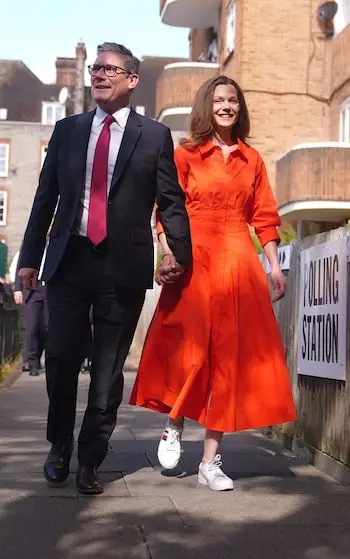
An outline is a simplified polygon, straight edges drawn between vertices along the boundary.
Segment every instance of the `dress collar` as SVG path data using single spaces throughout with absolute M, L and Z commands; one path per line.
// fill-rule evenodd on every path
M 199 146 L 199 150 L 202 156 L 206 155 L 213 151 L 217 148 L 219 148 L 219 146 L 215 144 L 214 144 L 212 140 L 207 140 L 207 141 Z M 237 143 L 238 147 L 233 153 L 237 152 L 237 151 L 241 153 L 244 159 L 248 159 L 247 155 L 247 151 L 248 147 L 240 138 L 238 138 Z

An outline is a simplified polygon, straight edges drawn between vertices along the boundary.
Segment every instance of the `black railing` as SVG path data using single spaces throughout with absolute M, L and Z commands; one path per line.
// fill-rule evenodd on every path
M 3 284 L 0 283 L 0 365 L 15 358 L 20 348 L 20 335 L 18 310 L 11 292 L 5 288 Z

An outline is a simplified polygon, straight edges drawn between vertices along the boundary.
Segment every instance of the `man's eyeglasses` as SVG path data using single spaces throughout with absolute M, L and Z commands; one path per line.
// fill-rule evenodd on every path
M 95 76 L 100 70 L 103 70 L 104 74 L 108 77 L 114 77 L 119 74 L 130 74 L 130 72 L 125 69 L 124 68 L 113 65 L 106 65 L 94 64 L 88 66 L 88 69 L 91 76 Z

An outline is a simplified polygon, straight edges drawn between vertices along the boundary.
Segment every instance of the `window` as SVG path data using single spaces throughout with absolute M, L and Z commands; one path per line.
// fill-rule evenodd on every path
M 10 148 L 9 143 L 2 143 L 0 139 L 0 177 L 6 177 L 8 176 L 9 166 L 9 154 Z
M 0 189 L 0 225 L 4 226 L 7 222 L 7 195 L 8 195 L 7 191 L 1 191 Z
M 340 142 L 343 142 L 350 143 L 350 98 L 341 106 L 340 119 L 340 131 L 339 138 Z
M 42 145 L 41 148 L 41 169 L 43 165 L 46 157 L 48 146 L 46 145 Z
M 226 28 L 226 54 L 227 56 L 233 52 L 235 47 L 236 23 L 236 0 L 231 0 L 227 7 L 226 19 L 227 23 Z
M 53 125 L 59 120 L 63 119 L 66 115 L 66 111 L 65 107 L 59 103 L 54 103 L 56 102 L 51 103 L 43 102 L 42 105 L 42 123 L 48 125 Z
M 337 0 L 338 9 L 334 19 L 335 30 L 336 34 L 340 34 L 350 22 L 350 4 L 349 0 Z

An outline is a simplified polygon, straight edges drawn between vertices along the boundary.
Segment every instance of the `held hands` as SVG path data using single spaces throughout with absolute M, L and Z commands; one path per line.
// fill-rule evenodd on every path
M 177 263 L 174 255 L 170 253 L 165 253 L 162 258 L 161 263 L 156 271 L 155 280 L 158 285 L 172 284 L 176 282 L 184 272 L 185 270 L 181 265 Z
M 275 294 L 271 301 L 275 302 L 279 300 L 282 299 L 285 294 L 286 288 L 286 279 L 281 270 L 279 265 L 277 265 L 271 268 L 270 278 L 273 288 L 274 294 Z
M 23 268 L 19 270 L 19 276 L 21 280 L 23 286 L 24 287 L 22 288 L 35 290 L 37 287 L 39 270 L 32 268 Z

